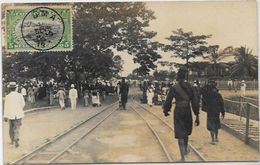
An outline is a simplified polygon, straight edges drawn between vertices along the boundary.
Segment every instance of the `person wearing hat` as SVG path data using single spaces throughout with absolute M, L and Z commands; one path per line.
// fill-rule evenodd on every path
M 203 88 L 201 93 L 202 97 L 202 102 L 203 106 L 202 107 L 203 111 L 207 112 L 207 128 L 210 133 L 211 137 L 211 144 L 215 145 L 218 141 L 218 130 L 221 126 L 219 117 L 221 112 L 222 116 L 222 119 L 224 119 L 225 113 L 224 107 L 224 103 L 223 99 L 221 95 L 216 87 L 216 83 L 213 81 L 209 81 L 209 83 L 204 87 Z
M 75 88 L 74 84 L 71 84 L 71 89 L 69 91 L 69 96 L 71 104 L 71 109 L 74 110 L 76 109 L 77 100 L 78 96 L 77 90 Z
M 121 103 L 124 111 L 125 109 L 126 111 L 126 105 L 128 98 L 129 86 L 126 82 L 124 77 L 122 78 L 122 82 L 121 84 L 119 93 L 121 98 Z
M 242 80 L 241 83 L 240 89 L 241 93 L 241 97 L 245 97 L 246 93 L 246 84 L 244 80 Z
M 63 86 L 60 86 L 58 92 L 56 93 L 56 97 L 58 97 L 60 106 L 62 111 L 63 110 L 65 109 L 65 102 L 66 96 Z
M 199 102 L 197 94 L 194 90 L 194 89 L 189 83 L 184 81 L 188 70 L 180 68 L 177 74 L 177 84 L 170 87 L 169 93 L 167 95 L 165 102 L 163 106 L 163 111 L 165 116 L 168 116 L 171 110 L 173 97 L 176 101 L 176 104 L 174 112 L 174 126 L 175 138 L 178 139 L 178 143 L 180 151 L 181 157 L 181 161 L 185 161 L 185 157 L 184 156 L 189 153 L 188 144 L 188 138 L 190 134 L 191 136 L 192 130 L 192 117 L 191 108 L 196 116 L 195 123 L 197 127 L 199 124 Z
M 16 90 L 16 83 L 14 82 L 10 82 L 9 84 L 9 88 L 11 92 L 5 97 L 4 108 L 4 120 L 7 121 L 9 120 L 9 135 L 11 140 L 11 144 L 15 144 L 15 147 L 19 147 L 19 130 L 21 125 L 21 121 L 24 116 L 24 112 L 23 109 L 25 105 L 25 102 L 23 97 L 22 94 L 18 93 Z

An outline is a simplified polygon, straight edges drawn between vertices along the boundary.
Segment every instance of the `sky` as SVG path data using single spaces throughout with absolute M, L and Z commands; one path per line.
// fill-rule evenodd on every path
M 196 35 L 206 34 L 207 35 L 212 34 L 211 38 L 207 40 L 210 45 L 220 45 L 220 49 L 230 46 L 238 47 L 246 45 L 248 48 L 253 49 L 253 54 L 257 56 L 257 6 L 255 1 L 251 0 L 243 0 L 239 1 L 224 1 L 184 2 L 147 2 L 146 4 L 147 8 L 153 10 L 156 19 L 151 21 L 149 29 L 157 32 L 157 36 L 153 40 L 163 43 L 167 43 L 166 37 L 170 36 L 175 29 L 182 28 L 186 32 L 191 31 Z M 132 58 L 125 54 L 121 56 L 125 59 L 124 66 L 124 70 L 121 75 L 126 75 L 132 72 L 132 70 L 138 66 L 132 62 Z M 171 53 L 160 52 L 162 57 L 161 61 L 168 61 L 181 62 L 181 60 L 174 58 L 170 58 Z

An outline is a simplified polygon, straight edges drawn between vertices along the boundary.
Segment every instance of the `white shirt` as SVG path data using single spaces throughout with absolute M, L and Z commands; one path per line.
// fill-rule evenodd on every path
M 20 119 L 24 117 L 24 113 L 23 109 L 25 105 L 25 102 L 23 97 L 22 94 L 21 94 L 17 92 L 13 91 L 7 95 L 5 99 L 4 108 L 4 117 L 8 118 L 9 119 Z
M 26 89 L 24 88 L 21 89 L 21 94 L 24 96 L 28 95 L 27 94 Z
M 76 89 L 73 88 L 69 90 L 69 98 L 72 99 L 77 99 L 78 98 L 78 94 Z
M 244 83 L 241 84 L 241 89 L 245 90 L 246 86 L 246 84 Z

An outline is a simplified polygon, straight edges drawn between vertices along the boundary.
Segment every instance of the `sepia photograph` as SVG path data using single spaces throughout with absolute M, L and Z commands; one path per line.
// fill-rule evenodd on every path
M 199 1 L 119 1 L 107 2 L 103 1 L 89 2 L 44 2 L 32 0 L 31 2 L 1 2 L 1 16 L 2 114 L 2 164 L 101 164 L 148 163 L 195 164 L 222 163 L 233 164 L 237 163 L 258 164 L 260 160 L 259 146 L 258 33 L 257 0 Z

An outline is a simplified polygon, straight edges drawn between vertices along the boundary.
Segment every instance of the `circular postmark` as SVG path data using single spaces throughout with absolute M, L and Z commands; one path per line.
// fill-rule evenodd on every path
M 21 26 L 21 29 L 22 37 L 27 44 L 32 48 L 37 50 L 44 51 L 52 49 L 56 47 L 62 40 L 65 28 L 63 19 L 58 12 L 53 9 L 46 7 L 38 7 L 34 9 L 33 9 L 27 13 L 23 19 Z

